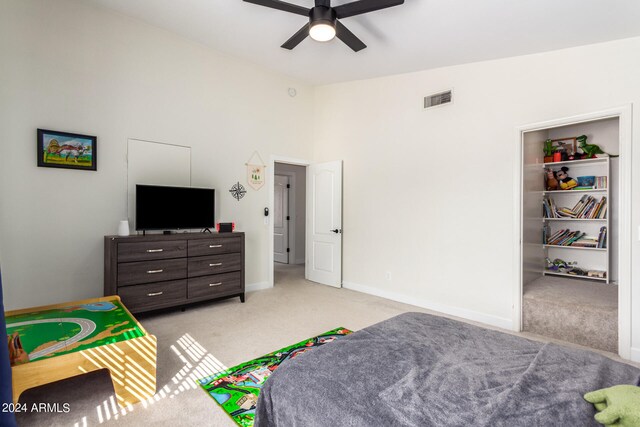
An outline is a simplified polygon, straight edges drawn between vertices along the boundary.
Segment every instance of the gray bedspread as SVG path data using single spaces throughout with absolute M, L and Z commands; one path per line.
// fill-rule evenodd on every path
M 640 384 L 640 370 L 588 351 L 541 343 L 444 318 L 420 313 L 406 313 L 369 327 L 302 355 L 279 367 L 263 386 L 256 409 L 255 427 L 278 426 L 285 427 L 304 426 L 600 426 L 592 419 L 596 411 L 582 397 L 586 392 L 618 384 Z

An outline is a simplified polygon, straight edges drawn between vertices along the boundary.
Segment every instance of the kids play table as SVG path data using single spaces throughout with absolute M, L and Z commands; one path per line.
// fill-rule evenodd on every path
M 133 317 L 117 296 L 105 297 L 6 312 L 6 320 L 13 379 L 13 399 L 16 404 L 20 394 L 27 389 L 101 369 L 109 369 L 118 404 L 122 407 L 144 400 L 154 395 L 156 390 L 156 360 L 157 350 L 156 337 L 147 333 L 140 323 Z

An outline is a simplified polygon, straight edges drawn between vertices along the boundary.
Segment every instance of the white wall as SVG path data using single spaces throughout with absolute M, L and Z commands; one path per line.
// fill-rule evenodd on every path
M 127 217 L 126 152 L 128 137 L 190 146 L 192 154 L 192 185 L 216 188 L 217 220 L 236 221 L 238 231 L 246 231 L 247 284 L 267 282 L 267 228 L 263 223 L 262 209 L 267 205 L 267 185 L 257 192 L 247 186 L 245 163 L 257 148 L 264 159 L 275 153 L 296 158 L 309 158 L 311 153 L 307 125 L 312 120 L 312 89 L 288 78 L 224 56 L 165 31 L 76 0 L 3 0 L 0 5 L 0 144 L 2 148 L 0 175 L 0 246 L 6 309 L 101 296 L 103 287 L 103 234 L 115 234 L 119 220 Z M 98 136 L 98 172 L 36 168 L 36 131 L 38 127 Z M 245 184 L 249 194 L 238 203 L 227 191 L 237 181 Z M 296 87 L 298 97 L 288 97 L 287 88 Z
M 293 165 L 282 163 L 275 163 L 275 173 L 293 177 L 290 181 L 291 187 L 289 201 L 289 210 L 293 223 L 290 229 L 289 242 L 292 249 L 292 258 L 288 261 L 292 264 L 305 264 L 305 230 L 306 218 L 305 214 L 306 202 L 306 166 Z M 290 230 L 294 230 L 293 234 Z
M 507 327 L 511 326 L 514 270 L 517 260 L 513 248 L 515 240 L 514 191 L 515 151 L 517 147 L 516 127 L 536 122 L 582 114 L 640 101 L 640 37 L 546 53 L 464 65 L 369 80 L 325 86 L 317 89 L 314 140 L 314 160 L 344 159 L 344 281 L 347 286 L 448 311 L 452 313 Z M 452 105 L 421 111 L 422 96 L 454 87 L 454 101 Z M 634 234 L 634 259 L 633 306 L 640 307 L 640 243 Z M 640 210 L 640 173 L 634 173 L 633 212 Z M 633 111 L 634 145 L 640 144 L 640 108 Z M 640 361 L 640 316 L 634 315 L 634 345 Z M 634 150 L 633 167 L 640 171 L 640 150 Z M 640 216 L 634 215 L 633 230 L 639 230 Z M 385 280 L 385 271 L 391 271 L 391 280 Z
M 187 187 L 191 186 L 191 147 L 157 143 L 133 139 L 129 139 L 127 145 L 127 206 L 128 218 L 122 219 L 128 219 L 130 230 L 136 230 L 137 226 L 136 219 L 136 188 L 138 184 L 167 186 L 180 186 Z

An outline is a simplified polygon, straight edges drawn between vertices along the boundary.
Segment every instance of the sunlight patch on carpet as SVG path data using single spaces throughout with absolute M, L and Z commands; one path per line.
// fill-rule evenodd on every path
M 206 376 L 210 376 L 225 372 L 228 368 L 214 356 L 210 353 L 188 333 L 184 333 L 170 348 L 183 364 L 180 370 L 173 376 L 169 382 L 162 387 L 158 387 L 156 393 L 151 397 L 142 401 L 134 407 L 130 404 L 121 409 L 115 402 L 115 395 L 112 395 L 95 408 L 96 417 L 99 424 L 117 420 L 138 409 L 146 409 L 166 398 L 174 398 L 181 393 L 191 389 L 196 389 L 198 379 Z M 73 427 L 87 427 L 87 417 L 83 416 L 81 420 L 75 423 Z

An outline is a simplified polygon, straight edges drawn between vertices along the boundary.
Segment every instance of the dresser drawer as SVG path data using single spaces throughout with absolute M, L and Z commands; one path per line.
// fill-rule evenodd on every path
M 241 253 L 234 253 L 232 254 L 228 254 L 203 257 L 189 258 L 188 263 L 188 277 L 201 276 L 233 271 L 239 271 L 241 268 Z
M 172 241 L 168 240 L 166 241 L 140 242 L 132 243 L 119 243 L 117 250 L 118 262 L 124 262 L 178 258 L 187 256 L 187 240 L 176 240 Z
M 190 257 L 195 256 L 200 256 L 220 254 L 227 253 L 240 252 L 242 242 L 240 238 L 232 237 L 213 237 L 209 239 L 205 239 L 189 240 L 188 245 L 188 253 Z
M 137 312 L 155 309 L 178 304 L 186 301 L 187 291 L 187 280 L 177 280 L 165 282 L 123 287 L 118 289 L 118 294 L 126 307 L 133 312 Z
M 192 278 L 188 278 L 188 289 L 187 293 L 188 299 L 195 299 L 205 297 L 214 297 L 217 295 L 227 295 L 235 292 L 242 293 L 241 272 L 237 271 L 237 272 L 228 273 Z
M 119 286 L 124 286 L 170 280 L 186 278 L 187 274 L 187 258 L 180 259 L 172 259 L 153 261 L 131 262 L 118 264 L 117 282 Z

